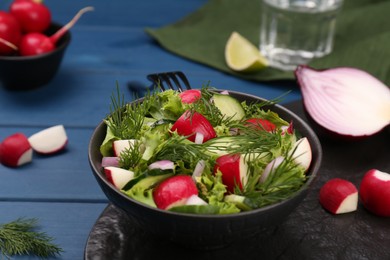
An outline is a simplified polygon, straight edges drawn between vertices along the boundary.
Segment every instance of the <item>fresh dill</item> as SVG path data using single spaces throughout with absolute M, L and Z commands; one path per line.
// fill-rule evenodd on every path
M 16 220 L 5 224 L 0 224 L 0 255 L 9 260 L 11 256 L 20 255 L 33 255 L 42 258 L 53 257 L 59 255 L 63 250 L 59 246 L 52 243 L 53 238 L 49 237 L 46 233 L 34 231 L 37 227 L 37 219 L 33 218 L 29 219 L 20 218 Z

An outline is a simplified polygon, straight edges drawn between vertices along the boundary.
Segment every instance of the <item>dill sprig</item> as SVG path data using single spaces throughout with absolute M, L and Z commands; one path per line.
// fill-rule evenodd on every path
M 138 139 L 142 133 L 141 129 L 143 128 L 145 116 L 148 114 L 150 108 L 154 101 L 152 101 L 156 98 L 154 95 L 146 94 L 142 101 L 135 102 L 129 103 L 125 103 L 124 99 L 124 95 L 120 91 L 118 86 L 117 88 L 117 92 L 112 94 L 111 99 L 110 111 L 110 115 L 106 118 L 105 122 L 110 128 L 113 134 L 117 137 L 121 139 Z
M 60 254 L 63 250 L 59 247 L 52 243 L 53 238 L 49 237 L 46 233 L 34 231 L 37 227 L 37 219 L 34 218 L 30 219 L 18 218 L 20 219 L 4 224 L 0 224 L 0 255 L 9 259 L 10 256 L 19 255 L 34 255 L 43 258 L 52 257 Z
M 217 92 L 213 91 L 207 84 L 207 86 L 203 86 L 201 89 L 201 98 L 197 100 L 197 101 L 193 103 L 192 111 L 195 111 L 201 114 L 207 118 L 211 125 L 215 126 L 222 125 L 226 125 L 228 126 L 232 120 L 233 117 L 228 117 L 223 115 L 219 109 L 212 103 L 212 96 Z

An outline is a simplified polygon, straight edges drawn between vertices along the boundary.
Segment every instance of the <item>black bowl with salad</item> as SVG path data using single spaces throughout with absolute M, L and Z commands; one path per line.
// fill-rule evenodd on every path
M 247 238 L 282 222 L 299 204 L 305 197 L 317 175 L 322 156 L 321 145 L 315 134 L 303 120 L 287 109 L 273 102 L 251 95 L 230 91 L 222 91 L 207 87 L 199 89 L 188 90 L 181 93 L 171 90 L 149 93 L 143 98 L 126 104 L 119 92 L 113 95 L 110 114 L 95 129 L 89 145 L 89 160 L 94 175 L 105 194 L 112 203 L 132 216 L 143 229 L 164 239 L 192 248 L 212 249 L 225 246 L 239 239 Z

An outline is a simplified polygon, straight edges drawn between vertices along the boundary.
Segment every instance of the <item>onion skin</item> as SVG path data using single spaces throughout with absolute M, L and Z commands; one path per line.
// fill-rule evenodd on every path
M 390 89 L 376 78 L 364 71 L 355 68 L 343 67 L 321 70 L 316 70 L 305 65 L 301 65 L 295 70 L 295 74 L 297 81 L 302 93 L 304 111 L 309 121 L 318 134 L 327 137 L 338 140 L 349 140 L 354 141 L 374 135 L 380 132 L 385 128 L 390 125 Z

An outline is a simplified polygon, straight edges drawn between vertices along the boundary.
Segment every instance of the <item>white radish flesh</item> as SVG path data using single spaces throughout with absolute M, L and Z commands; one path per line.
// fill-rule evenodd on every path
M 52 154 L 60 151 L 64 149 L 68 142 L 68 138 L 65 129 L 63 125 L 57 125 L 45 129 L 38 132 L 30 136 L 28 139 L 29 142 L 34 151 L 41 154 Z

